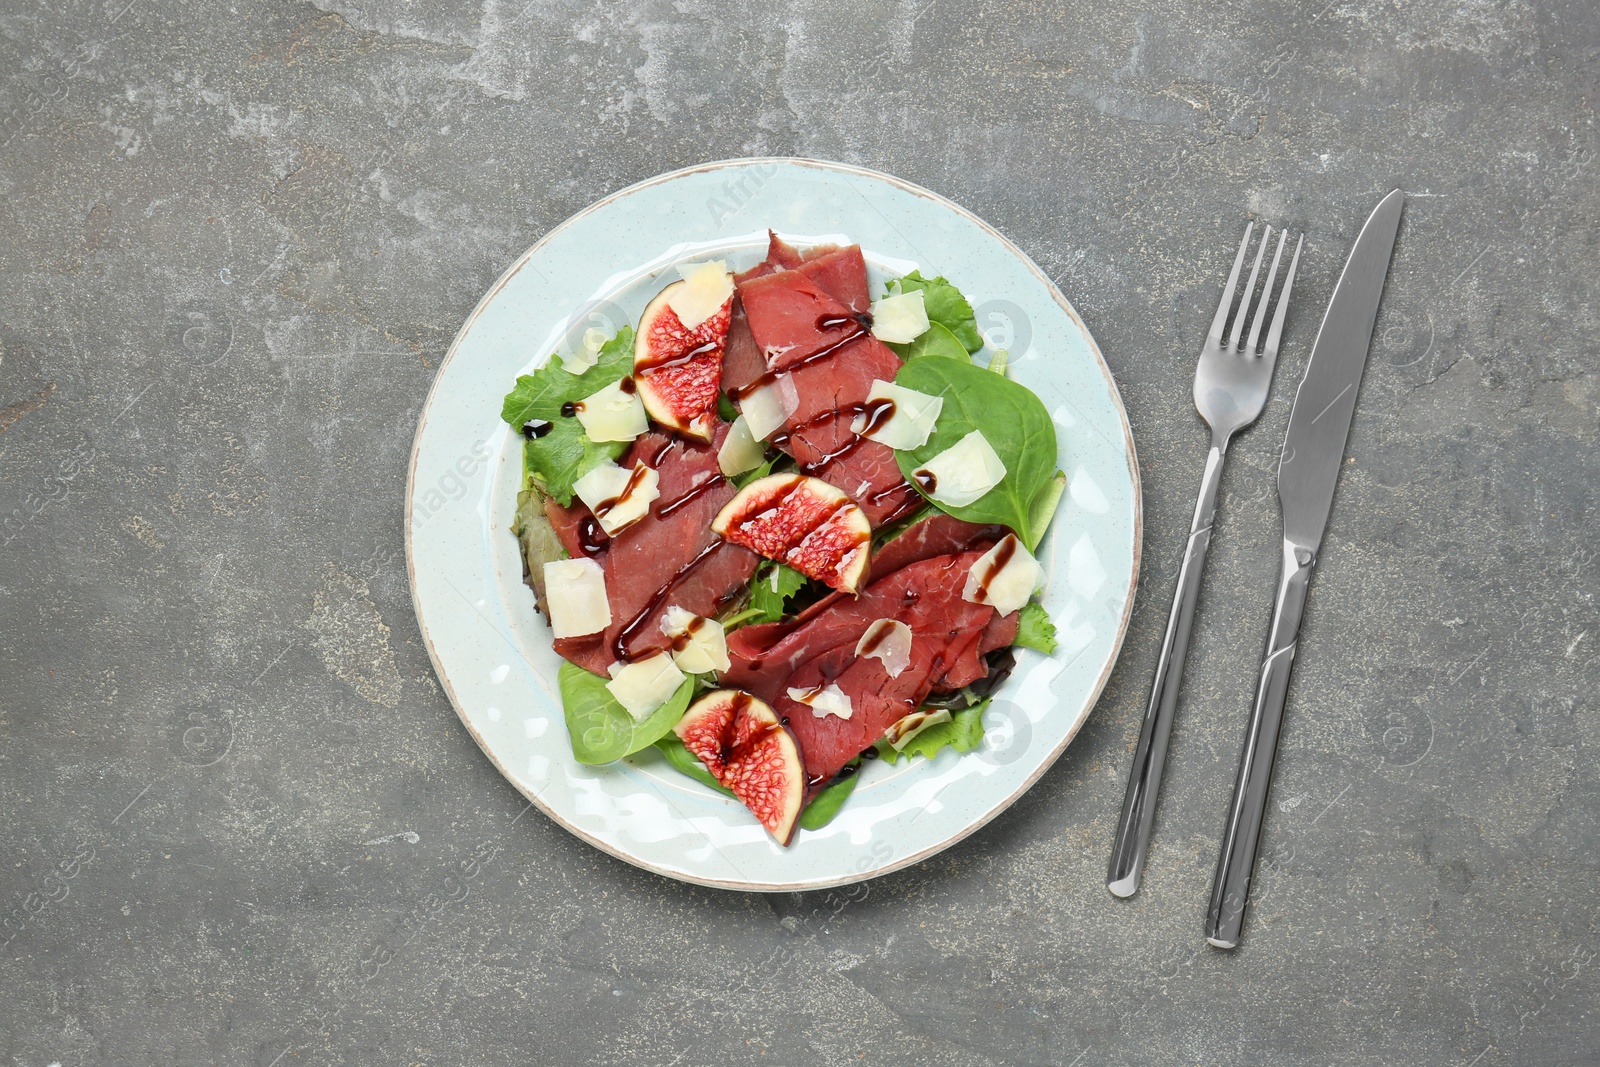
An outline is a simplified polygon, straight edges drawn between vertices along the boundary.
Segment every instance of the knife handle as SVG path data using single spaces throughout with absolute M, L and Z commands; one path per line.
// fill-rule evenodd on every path
M 1147 708 L 1131 768 L 1107 874 L 1108 891 L 1119 897 L 1130 897 L 1138 889 L 1152 831 L 1156 802 L 1177 703 L 1194 613 L 1215 516 L 1219 486 L 1227 441 L 1214 441 L 1208 457 Z
M 1286 541 L 1274 614 L 1252 717 L 1242 753 L 1206 921 L 1206 938 L 1213 947 L 1232 949 L 1238 944 L 1265 812 L 1297 640 L 1311 575 L 1316 562 L 1315 551 Z

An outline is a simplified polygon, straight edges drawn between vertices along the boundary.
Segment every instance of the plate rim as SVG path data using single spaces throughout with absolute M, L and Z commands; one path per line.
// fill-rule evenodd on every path
M 435 372 L 420 410 L 408 460 L 404 504 L 404 550 L 413 611 L 435 674 L 461 724 L 504 780 L 543 814 L 583 842 L 633 866 L 673 881 L 735 891 L 771 893 L 820 890 L 850 885 L 891 874 L 921 862 L 961 842 L 1014 805 L 1056 762 L 1076 737 L 1096 707 L 1121 656 L 1137 595 L 1142 555 L 1143 525 L 1142 479 L 1132 429 L 1118 385 L 1096 341 L 1071 302 L 1026 252 L 978 215 L 946 197 L 897 176 L 858 165 L 806 157 L 760 156 L 724 158 L 670 170 L 625 186 L 589 204 L 550 228 L 502 272 L 463 321 Z M 794 165 L 880 181 L 957 213 L 996 240 L 1034 275 L 1083 336 L 1108 387 L 1123 435 L 1132 487 L 1132 555 L 1125 603 L 1107 659 L 1077 722 L 1013 791 L 946 838 L 872 870 L 786 883 L 764 883 L 695 876 L 684 871 L 668 870 L 635 856 L 573 824 L 521 785 L 470 721 L 442 664 L 418 597 L 413 521 L 417 471 L 422 440 L 440 383 L 471 329 L 491 302 L 548 242 L 558 235 L 608 205 L 643 189 L 697 173 L 763 164 Z

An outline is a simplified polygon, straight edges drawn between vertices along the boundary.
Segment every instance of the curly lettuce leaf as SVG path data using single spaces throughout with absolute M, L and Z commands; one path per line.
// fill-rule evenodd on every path
M 525 470 L 539 487 L 563 506 L 571 506 L 574 481 L 599 464 L 617 459 L 630 447 L 628 442 L 593 442 L 588 438 L 577 418 L 561 415 L 564 404 L 581 400 L 632 371 L 634 331 L 626 326 L 602 346 L 596 363 L 577 376 L 562 369 L 563 359 L 558 353 L 532 374 L 519 376 L 512 391 L 503 399 L 502 418 L 519 431 L 528 421 L 539 420 L 552 424 L 544 436 L 526 441 L 524 451 Z
M 803 574 L 782 564 L 773 563 L 758 570 L 751 583 L 750 611 L 760 613 L 743 618 L 743 624 L 748 625 L 779 621 L 783 616 L 787 601 L 804 586 L 807 580 Z
M 928 727 L 912 737 L 901 750 L 897 751 L 887 741 L 879 741 L 876 746 L 881 758 L 892 764 L 903 758 L 909 759 L 917 755 L 930 757 L 947 747 L 963 753 L 975 750 L 982 742 L 984 734 L 982 715 L 990 700 L 986 699 L 967 708 L 952 712 L 952 720 Z
M 943 277 L 924 278 L 918 270 L 889 282 L 888 289 L 891 294 L 922 290 L 924 295 L 924 304 L 929 320 L 945 328 L 969 353 L 981 350 L 985 342 L 977 327 L 974 310 L 959 289 Z
M 1034 649 L 1048 655 L 1053 655 L 1057 648 L 1056 627 L 1043 607 L 1036 602 L 1028 602 L 1021 610 L 1018 631 L 1013 643 L 1018 646 Z
M 544 586 L 543 567 L 545 563 L 566 558 L 568 554 L 557 536 L 544 511 L 545 496 L 536 485 L 529 484 L 518 495 L 518 506 L 510 530 L 518 540 L 522 553 L 526 573 L 525 578 L 535 591 L 537 605 L 540 611 L 547 612 L 546 593 Z

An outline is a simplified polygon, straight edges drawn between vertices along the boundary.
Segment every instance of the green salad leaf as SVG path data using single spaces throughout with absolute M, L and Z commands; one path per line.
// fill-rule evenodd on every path
M 803 574 L 783 564 L 773 563 L 761 566 L 751 583 L 750 610 L 761 614 L 747 616 L 743 621 L 746 626 L 779 621 L 783 615 L 787 601 L 804 586 L 807 580 Z
M 653 744 L 670 731 L 686 711 L 695 688 L 695 678 L 687 678 L 669 700 L 641 722 L 636 722 L 606 688 L 607 679 L 564 661 L 559 668 L 558 679 L 564 712 L 574 755 L 579 762 L 589 764 L 609 763 Z
M 984 347 L 984 340 L 978 329 L 973 308 L 958 288 L 942 277 L 924 278 L 918 270 L 888 283 L 888 291 L 892 294 L 923 290 L 924 304 L 929 320 L 945 328 L 970 352 L 977 352 Z
M 959 339 L 946 327 L 930 319 L 930 327 L 910 343 L 895 343 L 889 345 L 904 361 L 926 355 L 939 355 L 970 362 L 972 357 Z
M 1029 602 L 1021 608 L 1018 630 L 1013 645 L 1034 649 L 1048 655 L 1053 655 L 1057 648 L 1056 627 L 1043 607 L 1038 602 Z
M 836 780 L 821 791 L 801 813 L 797 824 L 803 829 L 816 830 L 830 823 L 854 789 L 860 773 L 851 773 L 849 776 Z M 859 772 L 859 761 L 854 765 Z
M 529 484 L 518 495 L 518 505 L 510 530 L 518 540 L 522 552 L 528 579 L 534 589 L 539 610 L 546 611 L 543 567 L 545 563 L 566 558 L 568 554 L 557 536 L 544 511 L 545 496 L 536 485 Z
M 946 747 L 962 753 L 973 751 L 981 744 L 984 734 L 982 715 L 990 701 L 986 699 L 965 709 L 953 711 L 950 721 L 929 726 L 912 737 L 902 750 L 897 751 L 886 741 L 879 741 L 876 746 L 881 758 L 892 764 L 903 758 L 909 759 L 916 755 L 931 757 Z
M 736 476 L 731 479 L 736 489 L 741 489 L 755 481 L 770 474 L 774 465 L 778 460 L 779 456 L 773 456 L 766 459 L 762 464 L 751 470 Z
M 927 356 L 907 362 L 896 375 L 896 385 L 943 397 L 944 404 L 932 434 L 921 447 L 894 453 L 905 480 L 916 486 L 915 471 L 929 459 L 951 447 L 972 431 L 980 431 L 1007 469 L 1004 479 L 981 498 L 964 507 L 949 507 L 930 501 L 955 517 L 974 523 L 1001 523 L 1013 529 L 1031 550 L 1036 547 L 1044 529 L 1034 524 L 1035 505 L 1051 488 L 1056 470 L 1057 443 L 1054 424 L 1039 398 L 1024 386 L 976 365 L 943 356 Z
M 729 797 L 735 796 L 732 791 L 718 783 L 698 757 L 687 749 L 675 733 L 670 730 L 654 743 L 673 769 Z M 803 811 L 798 821 L 800 828 L 815 830 L 824 826 L 833 819 L 853 791 L 858 774 L 837 780 L 821 791 Z
M 662 752 L 669 764 L 676 770 L 730 797 L 735 795 L 731 791 L 719 783 L 695 754 L 689 751 L 675 732 L 670 730 L 655 742 L 655 747 Z
M 562 369 L 562 358 L 558 353 L 532 374 L 519 376 L 512 391 L 503 399 L 502 418 L 519 431 L 528 421 L 543 420 L 552 424 L 545 436 L 524 442 L 525 469 L 547 494 L 564 506 L 571 506 L 574 481 L 602 462 L 619 458 L 629 447 L 629 442 L 593 442 L 585 435 L 577 418 L 562 415 L 563 405 L 580 400 L 630 373 L 633 363 L 634 331 L 626 326 L 602 346 L 596 364 L 577 376 Z
M 1059 470 L 1034 500 L 1029 518 L 1030 529 L 1033 543 L 1037 544 L 1043 537 L 1047 530 L 1067 487 L 1067 479 L 1063 472 Z

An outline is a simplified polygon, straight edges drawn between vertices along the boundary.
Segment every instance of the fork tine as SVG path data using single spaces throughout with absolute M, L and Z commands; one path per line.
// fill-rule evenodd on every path
M 1249 242 L 1253 232 L 1254 223 L 1250 221 L 1240 245 L 1217 311 L 1208 334 L 1208 342 L 1220 344 L 1223 330 L 1231 307 L 1239 275 Z
M 1303 232 L 1298 241 L 1286 277 L 1263 353 L 1267 358 L 1275 358 L 1283 329 L 1292 288 L 1296 275 L 1298 260 L 1303 242 Z
M 1226 347 L 1228 351 L 1237 351 L 1255 291 L 1255 285 L 1266 248 L 1270 241 L 1271 225 L 1264 226 L 1263 237 L 1258 249 L 1247 284 L 1241 297 L 1238 310 L 1234 318 Z
M 1270 303 L 1282 253 L 1286 243 L 1287 229 L 1280 229 L 1280 239 L 1272 261 L 1268 276 L 1263 286 L 1261 298 L 1255 307 L 1244 351 L 1247 355 L 1255 355 L 1261 327 L 1265 318 L 1265 313 Z

